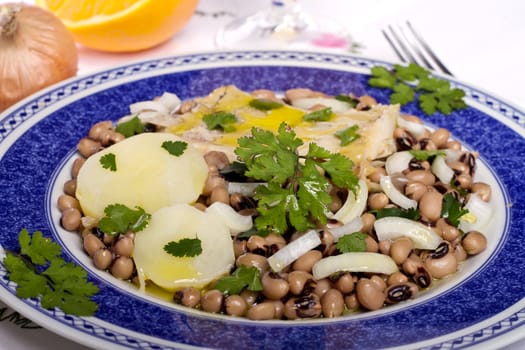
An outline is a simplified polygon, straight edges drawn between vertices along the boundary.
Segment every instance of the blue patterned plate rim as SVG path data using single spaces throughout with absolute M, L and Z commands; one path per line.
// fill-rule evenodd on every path
M 184 98 L 206 94 L 219 85 L 233 83 L 244 89 L 267 88 L 281 91 L 293 87 L 309 87 L 334 94 L 351 91 L 357 94 L 369 93 L 382 103 L 388 103 L 386 92 L 368 87 L 366 82 L 369 69 L 375 65 L 392 66 L 387 62 L 343 54 L 285 51 L 235 51 L 202 53 L 138 62 L 71 79 L 42 91 L 17 104 L 0 116 L 0 204 L 3 214 L 0 220 L 0 244 L 6 249 L 15 249 L 17 232 L 22 228 L 41 230 L 64 246 L 67 258 L 85 266 L 91 278 L 101 289 L 96 299 L 101 307 L 94 317 L 74 317 L 57 310 L 44 310 L 37 300 L 20 300 L 15 295 L 15 286 L 7 280 L 4 266 L 0 264 L 0 296 L 7 304 L 58 334 L 91 347 L 167 349 L 203 347 L 210 348 L 314 348 L 318 347 L 432 349 L 473 347 L 477 345 L 501 347 L 522 337 L 525 314 L 525 272 L 521 268 L 525 261 L 523 229 L 525 218 L 523 189 L 525 184 L 518 171 L 523 168 L 525 145 L 525 114 L 500 98 L 452 78 L 441 76 L 466 91 L 469 108 L 449 116 L 437 115 L 425 117 L 414 103 L 404 106 L 402 111 L 423 117 L 430 125 L 448 128 L 466 147 L 480 152 L 483 171 L 500 190 L 498 229 L 500 237 L 492 246 L 489 254 L 480 258 L 461 277 L 410 303 L 371 313 L 332 320 L 297 322 L 271 322 L 257 323 L 185 310 L 136 295 L 118 283 L 114 283 L 96 273 L 79 257 L 78 250 L 59 227 L 53 207 L 53 196 L 72 159 L 76 143 L 96 120 L 114 119 L 126 114 L 129 103 L 152 98 L 165 91 L 175 92 Z

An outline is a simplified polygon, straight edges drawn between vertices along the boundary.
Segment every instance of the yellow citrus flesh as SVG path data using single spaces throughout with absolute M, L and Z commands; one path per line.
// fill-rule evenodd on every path
M 183 28 L 192 16 L 199 0 L 114 0 L 110 1 L 100 0 L 35 0 L 38 5 L 52 12 L 63 21 L 66 26 L 73 34 L 77 42 L 87 47 L 97 50 L 115 52 L 127 52 L 143 50 L 157 45 L 169 39 Z

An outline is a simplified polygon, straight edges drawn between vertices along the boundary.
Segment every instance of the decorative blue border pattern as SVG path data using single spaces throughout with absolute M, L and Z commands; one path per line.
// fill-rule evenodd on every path
M 288 80 L 313 84 L 321 90 L 349 86 L 364 90 L 367 70 L 376 65 L 391 67 L 390 63 L 347 55 L 284 51 L 247 51 L 242 52 L 218 52 L 181 56 L 132 64 L 64 82 L 40 93 L 10 109 L 0 117 L 0 151 L 3 147 L 7 153 L 0 160 L 0 190 L 5 199 L 0 197 L 0 207 L 10 215 L 19 217 L 17 225 L 45 225 L 42 203 L 25 203 L 12 187 L 20 182 L 18 190 L 40 199 L 45 195 L 50 173 L 35 171 L 33 167 L 22 165 L 19 177 L 11 171 L 20 167 L 17 155 L 33 157 L 42 170 L 53 171 L 57 161 L 71 150 L 82 133 L 78 128 L 89 126 L 99 116 L 93 111 L 102 104 L 106 113 L 118 118 L 132 101 L 150 88 L 156 92 L 170 84 L 188 86 L 187 94 L 209 92 L 215 83 L 226 80 L 250 86 L 260 81 L 281 89 Z M 101 283 L 101 295 L 131 308 L 141 308 L 141 317 L 160 323 L 173 324 L 174 329 L 162 329 L 154 324 L 148 330 L 135 323 L 137 315 L 129 311 L 124 319 L 118 319 L 113 308 L 98 311 L 97 318 L 82 318 L 65 315 L 59 310 L 43 310 L 37 300 L 19 300 L 46 317 L 74 330 L 106 342 L 132 348 L 163 349 L 197 346 L 234 348 L 240 345 L 234 338 L 244 334 L 246 338 L 242 346 L 286 348 L 348 347 L 373 348 L 383 345 L 380 339 L 368 339 L 366 329 L 382 329 L 386 338 L 399 343 L 393 345 L 407 347 L 434 337 L 443 337 L 475 324 L 474 319 L 485 320 L 490 313 L 465 306 L 472 318 L 459 321 L 459 329 L 449 327 L 439 331 L 425 328 L 421 322 L 418 331 L 400 336 L 398 326 L 418 321 L 421 315 L 431 315 L 439 301 L 431 301 L 379 320 L 375 317 L 322 324 L 258 324 L 212 319 L 157 308 L 149 302 L 123 300 L 117 287 Z M 512 168 L 523 163 L 524 141 L 515 130 L 525 127 L 525 114 L 507 103 L 471 86 L 452 80 L 452 84 L 465 90 L 466 95 L 510 122 L 516 129 L 509 128 L 487 115 L 472 108 L 457 113 L 457 118 L 438 116 L 426 120 L 451 129 L 454 134 L 466 134 L 467 143 L 484 154 L 503 180 L 513 204 L 510 237 L 503 244 L 503 252 L 496 254 L 478 275 L 453 292 L 454 302 L 464 305 L 472 300 L 468 293 L 489 293 L 484 285 L 488 276 L 509 272 L 504 255 L 523 263 L 525 254 L 514 247 L 524 247 L 524 238 L 516 236 L 515 229 L 524 227 L 524 180 L 512 173 Z M 524 308 L 481 329 L 426 346 L 420 349 L 456 349 L 482 343 L 522 327 L 525 320 Z M 498 300 L 510 307 L 523 299 L 523 275 L 521 271 L 516 281 L 506 281 L 506 295 L 487 297 L 488 301 Z M 63 128 L 64 136 L 59 146 L 47 143 L 46 154 L 33 154 L 31 148 L 51 135 L 57 135 L 52 127 Z M 0 243 L 8 248 L 15 243 L 13 224 L 6 218 L 0 218 Z M 42 120 L 28 128 L 24 136 L 5 144 L 7 138 L 29 120 L 42 116 Z M 0 263 L 0 286 L 15 296 L 15 285 L 7 280 L 5 267 Z M 442 323 L 447 312 L 462 319 L 451 307 L 439 305 L 444 309 L 442 315 L 434 315 L 435 321 Z M 490 146 L 476 139 L 488 135 L 487 129 L 501 144 Z M 385 92 L 369 88 L 365 90 L 381 101 L 386 102 Z M 114 104 L 115 97 L 121 97 L 129 84 L 133 93 Z M 98 319 L 122 329 L 116 332 L 97 323 Z M 353 339 L 332 339 L 333 332 L 347 334 Z M 465 121 L 480 128 L 466 133 Z M 418 107 L 410 104 L 405 111 L 418 114 Z M 503 142 L 514 142 L 514 149 L 509 151 Z M 215 339 L 217 329 L 221 329 L 223 340 Z M 152 334 L 155 340 L 144 339 L 141 334 Z M 61 104 L 66 106 L 53 112 L 47 112 Z M 500 159 L 499 155 L 509 155 L 510 159 Z M 80 92 L 87 96 L 80 99 L 76 98 Z M 341 75 L 345 76 L 345 81 L 337 80 Z M 273 74 L 272 79 L 266 78 L 267 73 Z M 496 152 L 497 157 L 490 157 L 491 152 Z M 28 173 L 29 180 L 21 179 Z

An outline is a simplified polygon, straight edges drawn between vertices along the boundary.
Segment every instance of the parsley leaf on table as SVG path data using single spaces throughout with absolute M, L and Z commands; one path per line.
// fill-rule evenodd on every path
M 149 221 L 151 215 L 147 213 L 141 207 L 136 207 L 136 210 L 131 209 L 122 204 L 113 204 L 108 206 L 103 210 L 106 216 L 100 219 L 99 224 L 99 229 L 104 233 L 112 235 L 119 233 L 124 233 L 128 231 L 138 232 L 145 228 Z
M 163 249 L 168 253 L 176 257 L 192 257 L 200 255 L 202 253 L 202 249 L 201 240 L 197 238 L 191 239 L 193 238 L 184 238 L 178 241 L 171 241 L 165 245 Z
M 98 293 L 98 287 L 87 281 L 87 272 L 79 266 L 69 262 L 65 262 L 61 256 L 62 251 L 60 246 L 48 238 L 44 238 L 41 231 L 35 231 L 32 235 L 24 228 L 19 234 L 20 254 L 8 252 L 3 262 L 9 274 L 9 279 L 17 284 L 17 296 L 21 298 L 41 298 L 41 306 L 48 309 L 56 307 L 68 314 L 80 316 L 92 316 L 99 307 L 91 298 L 94 294 Z
M 258 211 L 260 215 L 255 219 L 256 228 L 263 232 L 273 231 L 281 234 L 287 231 L 289 224 L 299 231 L 303 231 L 314 226 L 318 223 L 325 223 L 327 219 L 328 206 L 331 201 L 328 191 L 330 180 L 337 186 L 354 191 L 357 185 L 358 178 L 352 171 L 353 163 L 347 158 L 340 154 L 334 154 L 312 142 L 307 154 L 303 156 L 298 155 L 298 147 L 304 143 L 282 122 L 277 134 L 256 128 L 252 128 L 252 135 L 244 137 L 238 140 L 239 146 L 235 151 L 240 161 L 244 162 L 247 168 L 246 175 L 256 180 L 266 181 L 268 186 L 259 186 L 256 190 L 255 198 L 258 202 Z M 323 175 L 319 168 L 323 169 L 327 175 Z
M 368 81 L 369 85 L 374 87 L 391 89 L 390 103 L 394 104 L 398 103 L 403 105 L 415 100 L 417 96 L 419 105 L 423 112 L 429 115 L 439 111 L 445 114 L 449 114 L 453 111 L 459 109 L 463 109 L 467 107 L 463 99 L 465 95 L 464 91 L 458 88 L 451 88 L 450 82 L 446 80 L 431 76 L 430 72 L 424 68 L 413 63 L 406 66 L 395 64 L 392 70 L 389 70 L 384 67 L 376 66 L 371 69 L 371 76 Z

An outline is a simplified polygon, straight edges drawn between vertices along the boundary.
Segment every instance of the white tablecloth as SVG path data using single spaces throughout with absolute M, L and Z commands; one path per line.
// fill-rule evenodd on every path
M 355 41 L 363 46 L 357 53 L 369 57 L 396 62 L 397 58 L 379 31 L 388 24 L 400 23 L 408 19 L 415 26 L 457 78 L 499 97 L 525 111 L 525 70 L 522 65 L 525 61 L 525 51 L 523 45 L 525 34 L 525 2 L 518 0 L 485 1 L 463 0 L 418 1 L 414 0 L 370 0 L 366 1 L 348 0 L 302 0 L 305 11 L 319 16 L 331 18 L 345 25 Z M 163 45 L 143 52 L 127 54 L 113 54 L 98 52 L 80 47 L 79 74 L 86 74 L 101 69 L 135 60 L 175 55 L 194 52 L 215 50 L 214 37 L 216 30 L 238 15 L 249 14 L 268 5 L 270 0 L 201 0 L 196 13 L 185 29 Z M 81 349 L 82 347 L 42 328 L 6 306 L 0 300 L 0 349 Z M 525 349 L 525 341 L 506 346 L 506 350 Z M 0 4 L 11 1 L 0 0 Z

